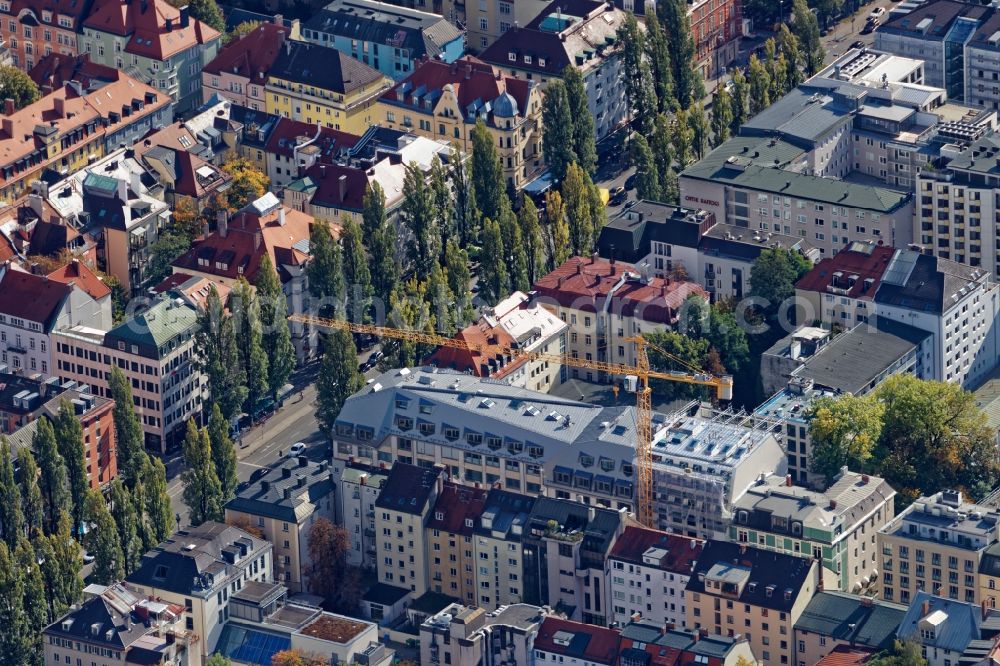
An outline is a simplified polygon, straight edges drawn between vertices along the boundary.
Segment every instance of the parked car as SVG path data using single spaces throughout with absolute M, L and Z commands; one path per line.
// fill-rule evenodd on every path
M 293 457 L 297 456 L 305 452 L 306 448 L 306 444 L 302 442 L 297 442 L 290 447 L 288 451 L 288 456 Z
M 853 43 L 852 42 L 851 48 L 858 49 L 860 49 L 865 48 L 866 44 L 863 40 L 858 40 Z
M 82 555 L 82 560 L 84 564 L 88 564 L 92 563 L 96 559 L 94 555 L 88 552 L 84 551 Z
M 625 188 L 619 185 L 618 187 L 612 188 L 609 194 L 609 204 L 615 206 L 621 205 L 627 199 L 627 192 Z
M 877 20 L 881 18 L 886 12 L 885 8 L 880 6 L 874 8 L 869 15 L 869 20 Z
M 384 353 L 380 350 L 376 350 L 371 354 L 369 358 L 369 362 L 371 362 L 373 366 L 384 357 Z
M 862 34 L 870 34 L 878 27 L 879 23 L 877 20 L 873 21 L 869 20 L 864 26 L 860 32 Z

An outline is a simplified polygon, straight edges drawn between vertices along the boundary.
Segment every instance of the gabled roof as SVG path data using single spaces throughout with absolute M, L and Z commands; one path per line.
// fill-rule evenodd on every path
M 836 295 L 869 301 L 873 300 L 882 278 L 896 250 L 892 247 L 862 243 L 854 243 L 832 256 L 823 259 L 797 281 L 795 287 L 800 290 L 821 293 L 828 293 L 827 287 L 834 287 Z
M 617 630 L 566 620 L 552 616 L 546 616 L 542 622 L 534 642 L 535 650 L 564 656 L 589 662 L 611 666 L 617 663 L 619 650 L 620 636 Z
M 124 52 L 158 60 L 165 60 L 182 51 L 219 39 L 220 33 L 197 19 L 187 18 L 187 25 L 182 25 L 181 12 L 164 0 L 128 0 L 124 2 L 99 2 L 96 10 L 83 22 L 86 28 L 129 38 Z
M 246 35 L 225 45 L 219 52 L 216 57 L 203 68 L 203 72 L 211 74 L 234 74 L 248 79 L 252 82 L 262 86 L 266 83 L 267 75 L 280 52 L 284 41 L 289 38 L 290 29 L 266 21 Z
M 445 481 L 428 520 L 427 527 L 454 534 L 471 535 L 481 515 L 488 495 L 488 491 Z
M 118 583 L 97 596 L 92 597 L 47 627 L 44 633 L 65 640 L 81 642 L 100 646 L 104 649 L 123 650 L 151 631 L 145 624 L 132 616 L 132 610 L 141 600 Z
M 911 604 L 900 622 L 898 637 L 902 640 L 914 639 L 925 646 L 960 653 L 964 651 L 972 641 L 981 639 L 980 628 L 982 621 L 982 614 L 980 606 L 932 595 L 923 591 L 917 591 Z M 932 620 L 934 625 L 933 638 L 923 637 L 921 633 L 921 622 L 926 619 Z
M 795 629 L 830 637 L 837 640 L 879 651 L 891 648 L 895 639 L 896 631 L 907 611 L 905 606 L 889 602 L 832 591 L 820 591 L 812 598 L 795 625 Z
M 149 308 L 127 319 L 107 333 L 105 337 L 105 344 L 112 344 L 118 340 L 133 344 L 140 345 L 151 351 L 157 350 L 165 344 L 182 335 L 192 335 L 197 326 L 198 311 L 186 303 L 177 303 L 174 299 L 162 298 Z
M 437 482 L 443 471 L 436 468 L 426 468 L 395 462 L 376 502 L 377 507 L 410 514 L 422 514 L 436 488 Z
M 271 79 L 278 79 L 309 85 L 325 91 L 347 95 L 386 78 L 383 73 L 336 49 L 305 42 L 286 40 L 272 64 L 269 73 Z
M 304 457 L 285 459 L 277 466 L 239 492 L 224 507 L 229 510 L 255 516 L 267 517 L 292 523 L 300 523 L 312 515 L 318 503 L 336 489 L 327 462 L 312 462 Z
M 703 540 L 636 526 L 628 526 L 617 541 L 608 558 L 648 567 L 653 567 L 685 576 L 689 576 L 704 544 Z M 644 557 L 649 552 L 655 563 L 647 563 Z
M 908 250 L 898 250 L 887 268 L 875 298 L 876 303 L 938 314 L 946 313 L 971 288 L 984 279 L 986 271 L 945 259 Z
M 65 265 L 49 273 L 47 277 L 65 284 L 78 286 L 92 298 L 98 300 L 110 295 L 111 291 L 98 276 L 83 263 L 76 258 Z
M 40 323 L 46 332 L 50 331 L 70 294 L 73 287 L 61 281 L 47 278 L 18 270 L 8 269 L 0 282 L 0 313 L 27 321 Z
M 29 75 L 38 86 L 50 85 L 54 88 L 61 87 L 72 81 L 79 82 L 83 90 L 91 90 L 105 83 L 116 80 L 118 76 L 116 69 L 90 61 L 90 54 L 84 53 L 74 56 L 70 56 L 55 52 L 43 57 L 30 71 Z

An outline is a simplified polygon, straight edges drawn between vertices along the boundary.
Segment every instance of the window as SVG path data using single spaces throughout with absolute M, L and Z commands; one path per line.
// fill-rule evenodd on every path
M 485 31 L 489 30 L 488 29 L 488 20 L 485 18 L 480 18 L 479 20 L 479 24 L 480 30 Z

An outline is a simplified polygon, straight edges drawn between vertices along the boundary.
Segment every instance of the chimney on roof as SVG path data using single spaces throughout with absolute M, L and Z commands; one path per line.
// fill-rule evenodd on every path
M 180 20 L 179 27 L 183 29 L 188 27 L 190 22 L 190 9 L 188 5 L 185 5 L 179 8 L 180 16 Z
M 285 41 L 284 43 L 285 45 L 286 55 L 290 55 L 291 47 L 292 46 L 290 41 Z
M 321 179 L 325 179 L 326 175 L 326 165 L 321 164 L 320 167 L 320 177 Z
M 11 98 L 7 98 L 4 100 L 5 104 L 5 115 L 10 116 L 15 112 L 14 100 Z
M 576 274 L 578 275 L 582 274 L 582 262 L 577 262 L 576 267 Z
M 13 121 L 8 117 L 2 118 L 2 124 L 0 127 L 7 136 L 9 138 L 13 136 Z
M 339 200 L 342 204 L 344 202 L 346 197 L 347 181 L 347 177 L 344 173 L 338 177 L 339 195 Z
M 926 617 L 930 612 L 930 603 L 928 599 L 926 599 L 922 602 L 921 611 L 921 618 Z
M 65 98 L 60 96 L 53 99 L 54 107 L 54 112 L 57 117 L 62 118 L 66 118 L 65 102 Z
M 165 19 L 166 23 L 166 31 L 168 32 L 172 32 L 173 28 L 173 19 L 172 17 L 168 17 Z
M 792 481 L 792 477 L 790 474 L 786 474 L 785 479 L 785 486 L 790 487 L 793 485 Z
M 466 61 L 465 72 L 465 79 L 467 80 L 471 78 L 472 69 L 472 65 L 471 62 Z
M 228 211 L 222 209 L 217 212 L 217 230 L 221 238 L 225 238 L 227 236 L 228 228 Z
M 285 215 L 286 215 L 284 206 L 283 205 L 278 208 L 278 221 L 280 226 L 285 226 L 286 220 Z
M 276 14 L 273 18 L 273 24 L 278 26 L 282 26 L 283 24 L 283 15 L 281 14 Z
M 262 242 L 262 231 L 256 231 L 254 235 L 254 246 L 255 250 L 259 250 Z
M 51 84 L 45 84 L 41 86 L 42 97 L 50 94 L 53 92 L 53 88 Z

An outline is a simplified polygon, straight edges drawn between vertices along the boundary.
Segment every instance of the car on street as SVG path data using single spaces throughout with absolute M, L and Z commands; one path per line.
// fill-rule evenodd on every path
M 269 472 L 271 471 L 270 468 L 262 467 L 254 470 L 251 474 L 249 481 L 250 483 L 254 483 Z
M 288 456 L 293 457 L 297 456 L 305 452 L 306 444 L 302 442 L 297 442 L 290 447 L 288 451 Z
M 858 40 L 853 43 L 852 42 L 851 48 L 858 49 L 860 49 L 865 48 L 866 44 L 863 40 Z
M 637 178 L 637 174 L 634 173 L 625 180 L 624 187 L 626 190 L 630 190 L 634 189 L 636 184 Z
M 880 6 L 874 8 L 869 14 L 869 20 L 879 20 L 886 13 L 886 9 Z
M 369 360 L 373 367 L 379 361 L 384 357 L 384 353 L 380 350 L 376 350 L 370 355 Z
M 609 204 L 615 206 L 621 205 L 627 199 L 627 192 L 625 188 L 621 186 L 611 188 L 609 195 Z
M 82 560 L 84 564 L 88 564 L 92 563 L 96 559 L 94 555 L 88 552 L 84 551 L 82 555 Z
M 873 21 L 869 20 L 864 26 L 860 32 L 862 34 L 870 34 L 878 27 L 879 23 L 877 20 Z

